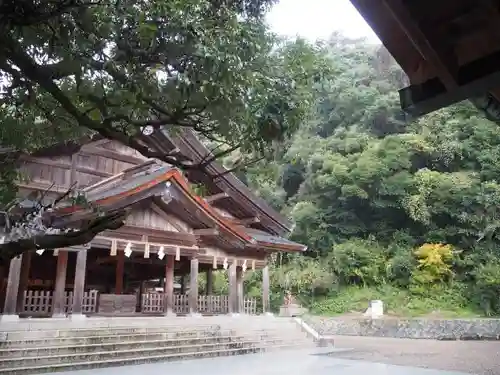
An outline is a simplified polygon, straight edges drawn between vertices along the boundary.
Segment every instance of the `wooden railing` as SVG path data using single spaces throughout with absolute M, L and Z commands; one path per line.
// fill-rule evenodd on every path
M 28 290 L 24 292 L 23 306 L 21 313 L 32 315 L 49 315 L 52 313 L 53 303 L 53 291 L 40 291 Z M 84 293 L 82 304 L 82 313 L 87 314 L 97 312 L 98 291 L 92 290 Z M 64 309 L 65 313 L 71 313 L 73 302 L 73 292 L 65 292 L 64 299 Z
M 142 295 L 141 308 L 141 312 L 146 313 L 164 313 L 164 293 L 146 293 Z
M 37 315 L 46 315 L 51 314 L 53 305 L 53 291 L 40 291 L 26 290 L 24 294 L 22 313 Z
M 177 314 L 185 314 L 189 313 L 189 309 L 188 296 L 186 295 L 174 295 L 174 301 L 173 312 Z
M 245 297 L 243 301 L 244 306 L 243 307 L 244 313 L 247 314 L 252 315 L 256 315 L 257 313 L 257 299 L 255 298 Z
M 229 303 L 228 296 L 224 295 L 220 296 L 216 295 L 210 295 L 206 296 L 198 296 L 198 313 L 217 314 L 225 314 L 229 312 L 228 303 Z
M 24 292 L 23 306 L 21 313 L 29 315 L 51 315 L 53 308 L 53 291 L 40 291 L 28 290 Z M 203 295 L 198 297 L 198 312 L 204 314 L 227 314 L 229 311 L 229 300 L 227 295 L 211 295 L 207 296 Z M 141 306 L 141 312 L 148 314 L 160 314 L 164 312 L 165 304 L 163 293 L 146 293 L 142 295 Z M 84 293 L 82 304 L 82 313 L 87 314 L 97 313 L 99 293 L 94 290 Z M 174 295 L 174 301 L 173 312 L 177 314 L 188 314 L 189 310 L 188 295 Z M 257 302 L 256 298 L 245 297 L 243 301 L 243 313 L 253 315 L 257 313 Z M 68 314 L 72 313 L 73 297 L 73 292 L 65 292 L 64 301 L 64 312 Z
M 229 311 L 229 301 L 228 296 L 224 295 L 220 296 L 216 295 L 211 295 L 207 296 L 198 296 L 198 312 L 204 314 L 227 314 Z M 148 293 L 142 295 L 141 311 L 144 313 L 163 313 L 165 304 L 163 293 Z M 174 299 L 173 312 L 177 314 L 189 314 L 189 302 L 187 295 L 179 295 L 175 294 Z M 255 298 L 245 297 L 243 305 L 245 314 L 257 314 L 257 302 Z

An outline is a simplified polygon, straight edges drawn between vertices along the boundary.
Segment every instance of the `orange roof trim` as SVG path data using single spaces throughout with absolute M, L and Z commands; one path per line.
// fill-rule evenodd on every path
M 189 199 L 199 206 L 221 226 L 228 231 L 248 243 L 254 244 L 257 242 L 242 230 L 225 219 L 220 215 L 201 197 L 195 194 L 190 187 L 186 179 L 178 169 L 169 169 L 168 171 L 132 189 L 119 193 L 115 195 L 97 200 L 92 203 L 95 205 L 107 205 L 118 202 L 118 201 L 142 192 L 170 180 L 174 181 L 184 192 Z M 85 209 L 85 207 L 75 205 L 73 206 L 61 208 L 55 211 L 57 214 L 70 214 Z

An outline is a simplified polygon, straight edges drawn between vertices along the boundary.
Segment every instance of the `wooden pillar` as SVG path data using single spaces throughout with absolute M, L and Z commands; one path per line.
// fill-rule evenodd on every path
M 198 275 L 199 261 L 195 258 L 191 258 L 190 279 L 189 303 L 190 314 L 198 314 Z
M 270 311 L 270 286 L 269 273 L 269 269 L 267 265 L 263 268 L 262 273 L 263 278 L 262 283 L 262 299 L 263 313 L 269 313 Z
M 19 288 L 20 275 L 21 271 L 22 259 L 23 255 L 19 255 L 21 256 L 11 259 L 10 264 L 7 282 L 5 301 L 4 305 L 3 314 L 7 316 L 10 315 L 16 315 L 16 309 L 17 299 Z
M 165 299 L 165 304 L 164 313 L 167 315 L 173 315 L 174 301 L 174 271 L 175 255 L 166 255 L 165 279 L 164 293 Z
M 117 259 L 115 275 L 115 294 L 122 294 L 123 292 L 124 267 L 125 260 L 125 256 L 124 251 L 117 251 Z
M 213 293 L 213 270 L 212 268 L 208 268 L 206 275 L 206 295 L 212 295 Z
M 228 301 L 229 313 L 237 313 L 237 264 L 235 260 L 234 262 L 230 264 L 228 271 L 229 291 Z
M 237 305 L 236 303 L 238 313 L 244 313 L 244 275 L 243 271 L 241 267 L 237 267 L 236 274 L 236 283 L 237 301 Z
M 186 280 L 185 275 L 182 275 L 180 279 L 180 293 L 181 295 L 185 295 L 186 293 L 186 287 L 185 282 Z
M 85 288 L 86 269 L 87 257 L 87 249 L 77 251 L 77 255 L 75 272 L 73 296 L 72 315 L 80 315 L 83 313 L 82 306 Z
M 68 251 L 60 249 L 57 258 L 57 265 L 55 283 L 55 288 L 53 296 L 53 305 L 52 316 L 61 316 L 65 315 L 64 306 L 65 298 L 66 276 L 68 256 Z
M 22 313 L 24 302 L 24 294 L 27 289 L 29 281 L 29 276 L 32 256 L 33 252 L 24 252 L 22 259 L 19 285 L 17 299 L 17 311 Z
M 6 277 L 7 276 L 6 271 L 8 271 L 7 267 L 3 266 L 0 266 L 0 312 L 3 312 L 3 309 L 5 301 L 6 286 L 7 282 Z

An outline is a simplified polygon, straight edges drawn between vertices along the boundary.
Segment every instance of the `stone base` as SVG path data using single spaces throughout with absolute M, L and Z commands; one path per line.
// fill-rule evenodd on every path
M 75 321 L 81 321 L 87 319 L 87 316 L 83 314 L 71 314 L 70 316 L 70 320 Z
M 177 315 L 177 314 L 170 310 L 170 311 L 165 312 L 164 315 L 166 317 L 176 317 Z
M 8 315 L 0 315 L 0 322 L 5 323 L 14 322 L 18 322 L 20 319 L 18 315 L 14 314 L 10 314 Z
M 275 314 L 270 312 L 266 312 L 261 315 L 265 316 L 274 317 L 275 315 Z
M 63 313 L 56 313 L 51 316 L 51 318 L 59 319 L 63 319 L 67 318 L 67 315 Z
M 286 317 L 293 317 L 300 316 L 307 312 L 308 311 L 304 308 L 298 305 L 291 304 L 289 305 L 283 305 L 280 307 L 280 311 L 279 316 Z
M 228 316 L 233 317 L 238 317 L 246 314 L 238 313 L 229 313 Z
M 202 314 L 198 313 L 190 313 L 189 312 L 188 317 L 202 317 Z

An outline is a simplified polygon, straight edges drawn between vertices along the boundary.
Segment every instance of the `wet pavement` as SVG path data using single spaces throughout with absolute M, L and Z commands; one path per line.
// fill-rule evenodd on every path
M 332 353 L 331 356 L 340 359 L 359 360 L 397 365 L 408 366 L 454 371 L 459 371 L 471 374 L 484 375 L 500 375 L 500 341 L 447 341 L 386 338 L 346 336 L 335 336 L 335 346 L 353 348 L 353 350 L 342 352 Z
M 167 374 L 186 375 L 331 375 L 359 375 L 363 374 L 376 375 L 459 375 L 464 373 L 403 366 L 340 358 L 336 358 L 336 355 L 347 355 L 352 350 L 346 349 L 331 349 L 292 350 L 266 353 L 183 361 L 140 365 L 56 373 L 60 375 L 161 375 Z

